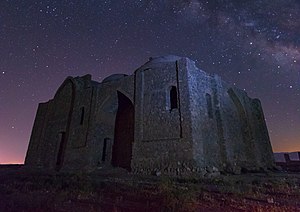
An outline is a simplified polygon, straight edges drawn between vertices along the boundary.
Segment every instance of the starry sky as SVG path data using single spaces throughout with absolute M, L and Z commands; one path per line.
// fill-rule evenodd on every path
M 300 149 L 300 0 L 154 0 L 116 0 L 112 1 L 94 0 L 0 0 L 0 7 L 0 163 L 23 163 L 26 152 L 37 107 L 39 102 L 44 102 L 53 97 L 59 86 L 67 76 L 79 76 L 92 73 L 93 80 L 100 81 L 108 75 L 116 73 L 132 74 L 134 70 L 147 61 L 149 57 L 171 54 L 188 57 L 195 61 L 197 66 L 208 73 L 216 73 L 229 83 L 245 90 L 249 96 L 259 98 L 262 103 L 274 151 L 296 151 Z

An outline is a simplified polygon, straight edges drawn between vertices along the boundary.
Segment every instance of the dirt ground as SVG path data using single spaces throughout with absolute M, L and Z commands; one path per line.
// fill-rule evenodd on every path
M 25 169 L 22 165 L 0 165 L 0 211 L 98 211 L 216 211 L 300 211 L 300 173 L 251 173 L 239 175 L 223 175 L 213 178 L 203 178 L 195 177 L 185 178 L 181 177 L 171 178 L 164 176 L 135 176 L 116 169 L 104 172 L 86 174 L 82 173 L 71 174 L 45 173 Z

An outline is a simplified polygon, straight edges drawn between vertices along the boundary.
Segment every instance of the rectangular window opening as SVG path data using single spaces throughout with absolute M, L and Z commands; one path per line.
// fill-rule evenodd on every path
M 58 170 L 61 166 L 62 165 L 65 151 L 66 139 L 66 133 L 64 132 L 60 132 L 59 135 L 60 140 L 58 152 L 57 157 L 56 163 L 56 167 Z
M 81 110 L 81 114 L 80 125 L 83 125 L 84 119 L 84 114 L 85 116 L 84 112 L 85 114 L 84 107 L 82 107 Z
M 105 138 L 103 143 L 102 156 L 102 160 L 101 158 L 102 162 L 105 162 L 106 158 L 107 147 L 108 143 L 110 140 L 109 138 Z
M 177 90 L 176 86 L 171 86 L 170 93 L 170 110 L 177 108 L 178 108 L 178 99 Z

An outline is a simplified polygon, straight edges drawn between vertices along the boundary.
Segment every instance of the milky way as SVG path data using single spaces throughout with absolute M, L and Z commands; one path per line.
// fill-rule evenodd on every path
M 0 163 L 23 163 L 38 103 L 52 98 L 59 86 L 67 76 L 79 76 L 90 73 L 95 81 L 100 81 L 105 77 L 114 73 L 123 73 L 130 74 L 152 56 L 171 54 L 188 57 L 195 61 L 198 67 L 209 73 L 216 73 L 229 83 L 245 90 L 249 96 L 261 99 L 274 151 L 300 151 L 300 2 L 296 0 L 275 0 L 271 1 L 249 0 L 232 1 L 226 0 L 204 1 L 198 0 L 116 1 L 76 0 L 45 1 L 23 0 L 1 0 L 0 7 Z

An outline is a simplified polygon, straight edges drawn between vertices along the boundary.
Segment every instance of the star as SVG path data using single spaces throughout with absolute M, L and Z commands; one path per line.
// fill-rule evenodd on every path
M 12 142 L 1 143 L 1 149 L 8 151 L 12 145 L 20 145 L 22 151 L 17 160 L 23 163 L 38 103 L 43 102 L 51 98 L 66 77 L 91 74 L 94 81 L 100 81 L 109 75 L 117 73 L 131 74 L 150 57 L 170 54 L 189 57 L 194 60 L 199 68 L 210 74 L 217 74 L 230 85 L 247 90 L 248 96 L 261 99 L 267 123 L 274 151 L 300 150 L 299 142 L 292 142 L 300 139 L 299 128 L 300 124 L 299 111 L 300 93 L 299 75 L 300 45 L 300 1 L 294 0 L 272 2 L 259 0 L 247 1 L 213 1 L 188 0 L 140 1 L 51 1 L 41 0 L 34 4 L 30 1 L 22 1 L 22 8 L 17 1 L 1 1 L 1 8 L 7 8 L 1 12 L 1 62 L 0 67 L 2 78 L 0 85 L 1 103 L 0 142 L 4 141 L 3 137 Z M 5 125 L 18 116 L 23 116 L 14 123 L 22 134 L 16 131 L 11 132 L 11 126 Z M 285 112 L 295 116 L 292 128 Z M 281 141 L 291 139 L 290 143 Z M 4 160 L 1 155 L 0 160 Z

